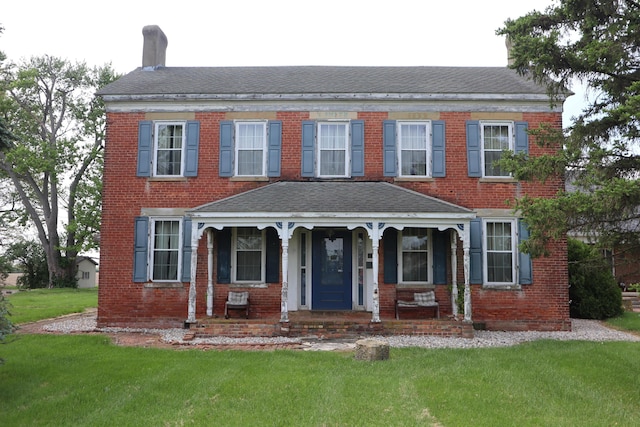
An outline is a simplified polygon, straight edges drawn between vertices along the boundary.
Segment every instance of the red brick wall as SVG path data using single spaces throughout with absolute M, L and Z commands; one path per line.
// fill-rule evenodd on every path
M 190 208 L 264 185 L 266 182 L 235 181 L 218 176 L 219 147 L 219 122 L 227 117 L 223 112 L 197 112 L 194 118 L 200 121 L 199 165 L 197 177 L 176 181 L 155 180 L 136 176 L 138 122 L 145 119 L 144 113 L 109 113 L 106 144 L 101 239 L 101 269 L 98 316 L 100 325 L 127 325 L 174 326 L 181 325 L 187 317 L 188 283 L 182 288 L 145 288 L 142 283 L 132 283 L 133 253 L 133 221 L 143 208 Z M 551 257 L 534 260 L 534 284 L 523 286 L 521 291 L 496 291 L 473 286 L 473 320 L 486 323 L 487 327 L 549 329 L 563 328 L 569 318 L 566 263 L 566 242 L 560 240 L 551 249 Z M 506 209 L 505 201 L 526 194 L 552 197 L 563 184 L 560 177 L 541 183 L 500 183 L 484 182 L 467 176 L 466 141 L 465 122 L 473 116 L 464 112 L 442 112 L 439 117 L 446 122 L 446 177 L 425 181 L 397 182 L 396 184 L 472 209 L 485 208 Z M 300 180 L 302 120 L 309 120 L 309 112 L 277 112 L 277 119 L 282 120 L 282 159 L 281 176 L 274 180 Z M 365 177 L 356 179 L 394 181 L 383 176 L 382 149 L 382 122 L 389 117 L 386 112 L 360 112 L 357 118 L 365 120 Z M 277 316 L 280 310 L 280 285 L 272 284 L 265 288 L 251 288 L 251 317 Z M 198 253 L 197 316 L 204 317 L 206 306 L 206 239 L 202 239 Z M 380 308 L 382 317 L 393 317 L 395 287 L 383 283 L 382 258 L 380 264 Z M 532 130 L 544 121 L 561 126 L 561 113 L 524 113 L 523 118 Z M 216 284 L 214 313 L 221 314 L 228 287 Z M 443 306 L 443 316 L 451 312 L 447 286 L 438 286 L 436 291 Z M 530 155 L 538 155 L 549 149 L 538 147 L 530 137 Z M 461 255 L 458 264 L 458 284 L 463 286 Z

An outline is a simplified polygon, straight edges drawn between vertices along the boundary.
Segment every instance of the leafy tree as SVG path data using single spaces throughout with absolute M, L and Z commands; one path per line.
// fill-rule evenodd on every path
M 571 317 L 594 319 L 600 320 L 621 315 L 623 311 L 621 291 L 616 282 L 607 261 L 601 255 L 597 249 L 593 247 L 574 239 L 569 239 L 568 248 L 570 295 L 570 311 Z
M 3 219 L 21 227 L 30 226 L 34 227 L 48 263 L 48 287 L 73 282 L 76 270 L 75 260 L 78 252 L 98 246 L 94 237 L 99 230 L 102 163 L 106 117 L 101 99 L 94 96 L 95 91 L 117 77 L 109 65 L 91 68 L 83 64 L 48 56 L 32 58 L 20 64 L 10 64 L 3 68 L 0 81 L 5 97 L 0 99 L 0 110 L 14 139 L 13 143 L 0 150 L 0 178 L 8 181 L 11 192 L 7 197 L 15 204 L 10 216 Z M 64 223 L 64 229 L 59 231 L 60 223 Z M 61 218 L 66 212 L 66 221 Z
M 511 155 L 508 167 L 518 179 L 541 180 L 567 172 L 567 176 L 575 187 L 573 191 L 561 192 L 557 198 L 550 199 L 525 197 L 517 201 L 515 207 L 521 211 L 531 228 L 531 236 L 526 247 L 533 255 L 542 255 L 550 239 L 563 238 L 569 230 L 595 236 L 601 244 L 612 247 L 618 244 L 640 247 L 640 185 L 638 179 L 640 168 L 638 145 L 640 136 L 640 2 L 628 0 L 563 0 L 555 2 L 543 12 L 535 11 L 514 20 L 507 20 L 497 34 L 508 36 L 512 65 L 519 73 L 547 86 L 552 102 L 560 101 L 574 82 L 582 82 L 592 95 L 583 111 L 575 119 L 574 124 L 563 132 L 557 129 L 541 128 L 530 131 L 542 146 L 562 147 L 556 154 L 533 158 Z
M 14 265 L 18 267 L 22 274 L 17 280 L 17 285 L 21 288 L 33 289 L 36 288 L 45 288 L 48 284 L 48 270 L 46 258 L 42 247 L 38 242 L 32 241 L 19 240 L 10 245 L 2 258 Z M 58 282 L 56 284 L 61 287 L 65 284 Z M 73 287 L 73 282 L 67 287 Z

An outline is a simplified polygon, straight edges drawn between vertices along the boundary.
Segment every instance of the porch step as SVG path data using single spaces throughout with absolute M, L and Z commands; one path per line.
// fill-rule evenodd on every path
M 637 312 L 640 312 L 640 297 L 638 292 L 622 292 L 622 296 L 623 304 L 626 310 Z

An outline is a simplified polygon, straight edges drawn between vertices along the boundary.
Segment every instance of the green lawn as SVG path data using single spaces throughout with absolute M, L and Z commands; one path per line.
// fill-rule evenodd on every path
M 73 313 L 83 312 L 86 308 L 93 307 L 97 307 L 97 288 L 85 289 L 75 289 L 67 288 L 65 289 L 40 289 L 16 292 L 8 296 L 7 299 L 11 305 L 10 310 L 11 314 L 10 319 L 14 324 L 26 323 Z
M 640 417 L 640 344 L 625 342 L 608 343 L 540 341 L 507 348 L 479 349 L 392 349 L 389 361 L 367 362 L 355 360 L 352 353 L 287 351 L 261 352 L 174 350 L 116 347 L 105 336 L 43 335 L 18 335 L 0 349 L 5 364 L 0 369 L 0 412 L 3 426 L 166 426 L 189 425 L 264 426 L 420 426 L 636 426 Z
M 622 316 L 617 317 L 613 318 L 607 319 L 606 323 L 615 328 L 618 329 L 630 331 L 640 333 L 640 313 L 635 312 L 631 312 L 625 311 Z

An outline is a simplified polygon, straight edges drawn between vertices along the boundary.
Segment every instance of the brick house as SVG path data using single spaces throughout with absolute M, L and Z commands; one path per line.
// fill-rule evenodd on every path
M 518 251 L 518 242 L 527 237 L 527 229 L 505 202 L 525 194 L 552 197 L 563 185 L 562 177 L 542 183 L 517 182 L 493 163 L 506 148 L 534 156 L 544 152 L 526 131 L 545 123 L 561 128 L 561 106 L 551 107 L 544 89 L 505 67 L 165 67 L 166 37 L 157 26 L 144 27 L 143 65 L 99 91 L 107 110 L 98 321 L 100 326 L 188 327 L 222 315 L 229 290 L 250 292 L 250 322 L 262 320 L 287 325 L 296 312 L 363 312 L 373 326 L 392 322 L 399 292 L 433 290 L 439 302 L 440 322 L 476 323 L 491 329 L 569 330 L 566 241 L 555 241 L 548 257 L 533 260 Z

